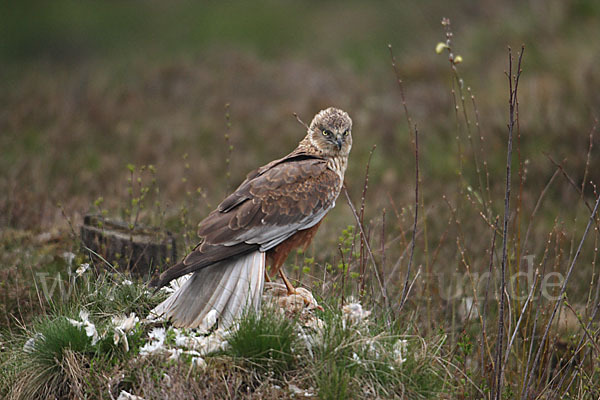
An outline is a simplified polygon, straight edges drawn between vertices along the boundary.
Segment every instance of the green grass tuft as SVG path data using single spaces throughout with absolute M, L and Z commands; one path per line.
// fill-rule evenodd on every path
M 253 367 L 261 371 L 271 371 L 277 374 L 281 374 L 294 368 L 296 362 L 293 350 L 298 341 L 295 329 L 295 322 L 282 315 L 278 310 L 266 308 L 260 314 L 248 313 L 239 323 L 238 327 L 228 340 L 230 346 L 228 351 L 230 355 L 243 360 Z

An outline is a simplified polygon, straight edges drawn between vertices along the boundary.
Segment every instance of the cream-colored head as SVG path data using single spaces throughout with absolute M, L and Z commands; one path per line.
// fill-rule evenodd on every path
M 331 156 L 348 156 L 352 145 L 352 138 L 351 134 L 352 126 L 352 121 L 348 114 L 342 110 L 332 107 L 320 111 L 315 115 L 309 127 L 308 134 L 311 144 L 324 155 Z

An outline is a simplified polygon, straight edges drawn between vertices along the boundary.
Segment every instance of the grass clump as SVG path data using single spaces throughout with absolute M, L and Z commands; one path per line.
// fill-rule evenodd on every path
M 83 390 L 84 382 L 87 377 L 87 367 L 89 360 L 95 353 L 91 338 L 87 336 L 86 331 L 74 325 L 64 315 L 55 318 L 41 320 L 34 329 L 35 333 L 25 341 L 21 340 L 11 351 L 10 359 L 2 365 L 3 382 L 11 384 L 5 398 L 16 399 L 47 398 L 58 398 L 81 395 Z
M 295 325 L 295 321 L 289 319 L 277 310 L 272 308 L 266 308 L 260 314 L 254 313 L 249 313 L 240 320 L 236 330 L 231 335 L 228 340 L 229 348 L 228 353 L 234 357 L 244 360 L 247 364 L 260 371 L 270 371 L 279 376 L 284 373 L 293 369 L 296 364 L 294 352 L 298 341 Z
M 68 294 L 50 302 L 47 310 L 28 327 L 5 344 L 6 350 L 0 360 L 0 397 L 10 399 L 53 398 L 82 398 L 86 395 L 94 396 L 103 391 L 115 366 L 125 363 L 138 353 L 145 340 L 143 336 L 144 328 L 139 322 L 137 315 L 144 316 L 162 297 L 147 291 L 144 284 L 139 284 L 104 274 L 96 277 L 88 272 L 83 275 L 74 276 L 65 284 Z
M 382 323 L 363 320 L 353 322 L 345 311 L 341 313 L 330 310 L 324 313 L 322 328 L 319 333 L 315 336 L 311 369 L 319 397 L 325 399 L 360 398 L 430 398 L 451 389 L 451 385 L 445 385 L 446 380 L 441 361 L 441 349 L 445 340 L 445 336 L 428 340 L 429 348 L 424 339 L 407 334 L 398 327 L 391 326 L 388 328 Z

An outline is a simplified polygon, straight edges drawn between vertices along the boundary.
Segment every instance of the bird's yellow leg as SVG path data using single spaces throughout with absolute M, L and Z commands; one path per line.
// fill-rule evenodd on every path
M 309 305 L 311 304 L 309 300 L 303 296 L 299 294 L 285 275 L 283 271 L 283 266 L 279 268 L 279 273 L 287 289 L 287 294 L 288 296 L 293 295 L 300 295 L 305 305 Z M 316 307 L 322 311 L 323 311 L 323 309 L 320 305 Z
M 296 290 L 285 275 L 282 267 L 280 267 L 279 272 L 280 275 L 287 289 L 288 293 L 288 295 L 297 294 Z

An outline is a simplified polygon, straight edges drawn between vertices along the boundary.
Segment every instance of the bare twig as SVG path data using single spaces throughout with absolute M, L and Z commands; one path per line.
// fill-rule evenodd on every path
M 521 51 L 519 55 L 516 74 L 513 78 L 512 71 L 512 51 L 509 46 L 509 64 L 508 79 L 510 95 L 509 96 L 509 115 L 506 172 L 505 206 L 504 210 L 501 275 L 501 285 L 499 305 L 498 324 L 498 332 L 496 362 L 496 376 L 495 399 L 500 400 L 503 383 L 503 365 L 502 360 L 504 333 L 504 315 L 506 280 L 507 249 L 508 235 L 508 225 L 510 209 L 511 179 L 512 146 L 513 136 L 513 132 L 515 125 L 515 111 L 517 103 L 518 84 L 521 72 L 521 64 L 525 46 L 521 46 Z
M 487 318 L 487 309 L 489 294 L 489 290 L 492 274 L 493 264 L 495 245 L 497 234 L 498 217 L 496 217 L 495 226 L 492 230 L 492 241 L 490 249 L 489 268 L 488 267 L 489 274 L 486 285 L 483 307 L 481 315 L 482 331 L 481 333 L 482 337 L 482 345 L 486 344 L 488 343 L 487 338 L 486 322 Z M 481 363 L 482 367 L 485 365 L 484 360 L 484 351 L 482 347 L 481 352 Z M 491 351 L 489 354 L 490 360 L 492 360 Z M 489 353 L 489 346 L 488 351 Z
M 545 186 L 541 193 L 531 214 L 528 226 L 526 231 L 525 238 L 522 245 L 523 251 L 527 251 L 526 247 L 528 240 L 531 228 L 533 224 L 533 220 L 538 211 L 545 196 L 549 188 L 552 184 L 558 174 L 561 171 L 557 168 L 552 176 Z
M 536 269 L 534 277 L 534 281 L 532 285 L 529 293 L 520 313 L 519 318 L 515 327 L 513 331 L 513 335 L 511 337 L 510 341 L 508 342 L 504 359 L 504 363 L 503 368 L 505 368 L 507 363 L 511 348 L 515 339 L 526 310 L 533 296 L 537 282 L 540 270 Z
M 527 356 L 527 361 L 525 365 L 525 369 L 524 376 L 522 382 L 522 386 L 521 393 L 525 392 L 527 381 L 527 376 L 530 370 L 531 363 L 533 354 L 534 345 L 536 342 L 531 339 Z M 546 264 L 550 248 L 549 249 L 556 225 L 556 220 L 553 228 L 548 235 L 548 239 L 546 240 L 546 244 L 540 265 L 542 269 L 540 276 L 544 276 L 546 269 Z M 537 327 L 542 308 L 540 304 L 541 300 L 539 300 L 537 305 L 532 329 L 530 330 L 533 332 L 537 332 Z M 542 298 L 543 285 L 539 285 L 538 299 Z
M 395 56 L 394 56 L 391 44 L 388 44 L 388 48 L 390 53 L 390 56 L 392 61 L 392 65 L 399 88 L 402 104 L 404 110 L 409 132 L 410 132 L 412 137 L 412 131 L 413 125 L 408 109 L 404 93 L 403 81 L 402 80 L 399 71 L 397 67 Z
M 364 256 L 364 243 L 368 241 L 368 238 L 364 236 L 362 230 L 360 233 L 360 272 L 359 291 L 359 295 L 361 299 L 364 294 L 365 284 L 365 271 L 366 267 L 365 263 L 366 259 Z M 370 152 L 366 167 L 363 189 L 361 197 L 361 204 L 359 214 L 360 223 L 364 226 L 364 214 L 366 198 L 367 188 L 368 190 L 369 170 L 371 161 L 373 153 L 376 148 L 374 144 Z
M 589 169 L 590 161 L 590 157 L 593 146 L 593 135 L 596 130 L 598 123 L 598 119 L 595 119 L 594 123 L 590 131 L 589 136 L 589 143 L 587 155 L 586 159 L 586 163 L 581 185 L 581 194 L 582 198 L 585 191 L 585 187 Z
M 294 112 L 293 114 L 297 121 L 302 125 L 308 130 L 309 130 L 309 126 L 304 122 L 301 120 L 297 113 Z
M 344 261 L 344 255 L 340 244 L 338 247 L 340 254 L 342 265 L 342 274 L 341 295 L 341 304 L 340 308 L 344 306 L 345 292 L 345 283 L 346 269 L 346 265 Z
M 413 231 L 411 245 L 411 250 L 408 264 L 404 286 L 402 294 L 399 308 L 399 312 L 401 311 L 407 299 L 408 293 L 408 288 L 410 277 L 410 273 L 414 254 L 415 244 L 415 240 L 418 220 L 419 198 L 419 162 L 418 131 L 416 125 L 414 129 L 415 135 L 415 205 L 414 218 Z

